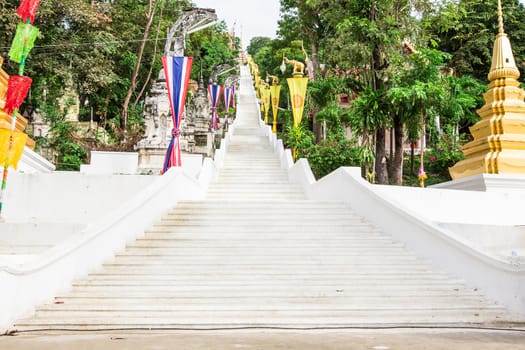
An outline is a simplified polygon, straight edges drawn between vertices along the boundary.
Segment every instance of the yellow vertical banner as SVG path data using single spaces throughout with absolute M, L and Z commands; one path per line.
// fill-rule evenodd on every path
M 294 127 L 297 127 L 300 123 L 302 118 L 304 107 L 305 98 L 308 80 L 308 78 L 295 77 L 293 78 L 288 78 L 287 80 L 289 87 L 292 106 L 293 117 L 294 121 Z
M 0 131 L 0 166 L 5 166 L 5 165 L 13 167 L 16 170 L 19 161 L 23 153 L 24 149 L 27 139 L 27 135 L 21 132 L 15 131 L 9 129 L 1 128 Z M 10 145 L 11 141 L 12 143 L 11 148 Z
M 272 132 L 275 133 L 277 132 L 277 120 L 279 103 L 281 86 L 279 85 L 271 85 L 270 88 L 271 101 L 273 116 L 273 121 Z
M 265 116 L 264 121 L 267 125 L 268 123 L 268 115 L 270 107 L 271 99 L 271 93 L 270 88 L 266 87 L 262 87 L 261 91 L 262 93 L 262 101 L 264 106 L 264 110 Z
M 257 73 L 255 76 L 254 86 L 255 86 L 256 93 L 256 97 L 259 98 L 260 98 L 260 75 Z

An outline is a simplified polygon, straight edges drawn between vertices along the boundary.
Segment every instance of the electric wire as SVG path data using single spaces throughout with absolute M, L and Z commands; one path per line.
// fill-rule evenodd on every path
M 98 47 L 106 47 L 112 45 L 126 44 L 133 43 L 149 42 L 154 41 L 152 42 L 166 41 L 168 38 L 159 38 L 157 39 L 144 39 L 126 40 L 108 41 L 104 41 L 85 43 L 56 44 L 39 45 L 35 45 L 32 50 L 32 52 L 37 51 L 44 49 L 60 49 L 84 47 L 90 48 L 95 46 Z M 0 46 L 0 51 L 10 51 L 10 46 Z

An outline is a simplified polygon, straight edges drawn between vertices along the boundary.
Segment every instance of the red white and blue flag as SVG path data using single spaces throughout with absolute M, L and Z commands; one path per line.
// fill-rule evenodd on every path
M 224 104 L 226 111 L 228 111 L 230 107 L 232 98 L 232 89 L 227 87 L 225 87 L 224 90 Z
M 180 126 L 184 109 L 192 65 L 193 57 L 186 57 L 164 56 L 162 59 L 169 97 L 173 123 L 172 136 L 166 155 L 163 169 L 163 173 L 173 166 L 181 167 L 180 132 Z
M 208 86 L 208 90 L 212 106 L 212 112 L 210 124 L 210 129 L 218 129 L 218 117 L 217 108 L 221 93 L 222 93 L 222 86 L 214 84 L 209 84 Z
M 231 95 L 232 95 L 231 99 L 231 103 L 233 108 L 236 108 L 235 100 L 234 95 L 235 97 L 235 92 L 236 88 L 235 87 L 235 83 L 232 83 L 231 88 Z

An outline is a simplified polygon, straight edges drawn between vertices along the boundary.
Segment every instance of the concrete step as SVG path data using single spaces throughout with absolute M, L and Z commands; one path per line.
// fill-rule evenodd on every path
M 266 220 L 262 219 L 257 221 L 253 220 L 246 220 L 221 226 L 217 225 L 216 222 L 205 221 L 199 222 L 192 221 L 182 222 L 175 220 L 171 220 L 165 219 L 156 224 L 155 228 L 164 226 L 173 228 L 173 230 L 178 230 L 188 228 L 203 229 L 212 228 L 214 232 L 230 231 L 233 227 L 243 231 L 247 235 L 262 231 L 266 232 L 272 230 L 269 232 L 293 233 L 301 230 L 306 234 L 324 232 L 328 235 L 333 232 L 346 232 L 349 234 L 355 230 L 367 231 L 371 226 L 365 222 L 359 222 L 357 219 L 350 228 L 347 223 L 325 223 L 314 220 L 310 222 L 302 222 L 299 224 L 282 220 L 278 221 Z M 146 231 L 150 232 L 151 230 Z
M 319 311 L 315 310 L 258 310 L 190 311 L 175 312 L 171 311 L 131 312 L 90 313 L 78 314 L 56 318 L 36 318 L 16 325 L 18 329 L 38 327 L 65 329 L 87 329 L 164 328 L 180 328 L 195 329 L 213 327 L 219 327 L 223 328 L 244 326 L 257 327 L 275 326 L 286 327 L 305 327 L 332 326 L 337 327 L 369 325 L 382 326 L 423 326 L 434 325 L 439 326 L 488 325 L 507 324 L 511 321 L 505 313 L 499 310 L 479 310 L 475 308 L 464 310 L 430 309 L 418 309 L 405 311 L 402 307 L 396 309 L 384 310 L 369 310 L 339 309 Z
M 72 290 L 65 294 L 56 296 L 57 300 L 88 298 L 96 302 L 100 300 L 127 299 L 160 300 L 165 299 L 169 300 L 178 299 L 183 300 L 189 298 L 212 302 L 216 299 L 229 298 L 255 298 L 263 300 L 275 298 L 315 298 L 319 297 L 328 298 L 334 298 L 335 301 L 344 302 L 340 297 L 351 298 L 392 298 L 396 297 L 411 298 L 457 297 L 466 298 L 484 298 L 479 291 L 464 289 L 457 287 L 429 286 L 425 288 L 415 288 L 410 285 L 403 288 L 366 288 L 338 289 L 330 288 L 318 289 L 310 288 L 306 290 L 299 289 L 293 290 L 289 288 L 287 289 L 274 288 L 243 290 L 233 288 L 227 289 L 203 289 L 189 288 L 185 290 L 178 290 L 176 294 L 172 291 L 139 291 L 120 289 L 117 296 L 114 291 L 98 292 L 94 295 L 92 290 Z
M 189 283 L 197 281 L 211 281 L 222 280 L 226 278 L 233 279 L 240 279 L 243 281 L 266 281 L 270 280 L 283 281 L 301 281 L 305 280 L 336 281 L 340 280 L 351 281 L 365 279 L 381 279 L 387 281 L 395 281 L 401 279 L 409 281 L 420 280 L 430 281 L 437 280 L 448 280 L 450 277 L 444 273 L 439 273 L 429 274 L 424 272 L 408 273 L 404 273 L 393 271 L 378 271 L 371 273 L 365 271 L 361 272 L 315 273 L 304 271 L 296 273 L 287 273 L 278 271 L 272 272 L 261 273 L 239 271 L 235 274 L 227 273 L 216 273 L 201 271 L 200 273 L 188 275 L 162 274 L 149 275 L 130 272 L 126 274 L 93 273 L 85 279 L 76 281 L 74 285 L 82 285 L 92 283 L 113 283 L 117 284 L 124 283 L 136 284 L 145 283 L 157 284 L 168 283 Z
M 394 317 L 396 313 L 410 314 L 414 316 L 425 317 L 438 316 L 449 318 L 453 315 L 468 319 L 502 316 L 502 308 L 492 307 L 484 307 L 480 310 L 479 306 L 463 306 L 459 305 L 445 306 L 409 304 L 405 306 L 394 306 L 382 305 L 375 307 L 370 306 L 362 307 L 320 307 L 316 305 L 304 305 L 300 308 L 291 308 L 281 305 L 260 306 L 256 308 L 247 308 L 237 305 L 228 305 L 218 308 L 208 308 L 200 307 L 188 308 L 170 307 L 150 308 L 146 307 L 128 308 L 116 308 L 109 309 L 95 307 L 91 310 L 62 310 L 58 308 L 48 311 L 38 310 L 36 317 L 59 319 L 73 317 L 80 319 L 101 318 L 113 319 L 136 318 L 144 317 L 148 318 L 157 318 L 178 319 L 184 323 L 183 319 L 197 316 L 208 317 L 248 317 L 254 320 L 279 316 L 301 319 L 312 317 L 323 317 L 337 319 L 359 318 L 364 320 L 371 317 L 382 317 L 389 318 Z
M 316 247 L 312 245 L 299 247 L 293 246 L 286 247 L 271 245 L 252 247 L 238 244 L 230 247 L 225 247 L 223 243 L 227 240 L 223 240 L 217 244 L 199 247 L 194 244 L 190 245 L 174 244 L 168 245 L 157 244 L 141 245 L 131 245 L 126 248 L 128 252 L 135 254 L 141 250 L 146 255 L 164 256 L 183 255 L 201 255 L 212 254 L 243 257 L 241 256 L 262 256 L 260 257 L 272 256 L 284 258 L 289 257 L 302 257 L 306 258 L 311 257 L 346 257 L 349 259 L 358 259 L 362 257 L 364 262 L 370 259 L 379 259 L 399 256 L 408 259 L 414 259 L 415 255 L 410 254 L 403 248 L 402 244 L 388 244 L 388 242 L 383 242 L 379 245 L 374 242 L 352 242 L 351 246 L 345 246 L 341 247 L 333 246 Z
M 329 216 L 335 216 L 351 218 L 362 218 L 344 207 L 335 207 L 328 209 L 321 207 L 309 207 L 299 208 L 291 206 L 282 206 L 278 204 L 258 207 L 254 205 L 250 206 L 246 206 L 243 204 L 234 205 L 239 202 L 233 202 L 219 206 L 186 206 L 180 204 L 168 212 L 168 215 L 192 215 L 192 217 L 213 215 L 223 215 L 228 214 L 233 216 L 246 215 L 260 216 L 261 215 L 277 215 L 289 217 L 309 217 L 313 216 L 321 218 Z
M 428 296 L 416 297 L 394 296 L 386 298 L 382 297 L 349 297 L 345 296 L 337 297 L 305 297 L 291 298 L 275 297 L 265 298 L 262 304 L 259 298 L 248 297 L 227 298 L 221 297 L 205 299 L 201 298 L 160 298 L 150 301 L 151 309 L 162 309 L 167 307 L 177 310 L 200 310 L 241 308 L 256 310 L 261 310 L 270 308 L 279 309 L 302 309 L 306 307 L 314 307 L 320 310 L 334 308 L 343 304 L 347 307 L 358 308 L 364 308 L 364 305 L 370 305 L 371 309 L 387 308 L 397 304 L 406 304 L 412 307 L 441 308 L 454 308 L 463 309 L 472 307 L 503 310 L 501 306 L 488 302 L 482 298 L 477 298 L 470 296 Z M 94 298 L 74 298 L 66 297 L 55 299 L 54 303 L 44 305 L 38 309 L 42 311 L 52 311 L 56 309 L 67 311 L 97 310 L 121 310 L 127 308 L 131 310 L 142 310 L 146 308 L 143 298 L 103 298 L 93 307 Z
M 333 215 L 328 215 L 324 218 L 320 217 L 308 217 L 296 215 L 289 218 L 284 215 L 271 214 L 261 215 L 251 215 L 247 214 L 241 218 L 228 214 L 221 215 L 213 214 L 196 217 L 181 215 L 172 215 L 166 215 L 161 218 L 162 223 L 167 224 L 180 224 L 184 223 L 188 225 L 225 225 L 229 227 L 236 226 L 241 226 L 247 224 L 262 224 L 267 225 L 270 223 L 274 225 L 285 226 L 294 226 L 294 222 L 300 221 L 302 226 L 319 226 L 323 227 L 338 226 L 342 226 L 350 228 L 353 225 L 368 225 L 363 219 Z M 326 226 L 325 222 L 331 223 Z
M 301 194 L 280 194 L 276 193 L 274 194 L 270 193 L 268 194 L 260 193 L 256 196 L 251 193 L 235 193 L 230 195 L 226 195 L 222 193 L 209 193 L 206 198 L 213 199 L 219 199 L 236 200 L 243 201 L 251 198 L 256 197 L 260 199 L 266 198 L 270 200 L 279 200 L 283 201 L 300 199 L 305 197 Z

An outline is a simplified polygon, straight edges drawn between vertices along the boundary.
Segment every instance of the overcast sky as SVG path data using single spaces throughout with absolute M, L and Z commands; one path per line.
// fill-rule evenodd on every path
M 193 0 L 197 7 L 206 8 L 214 8 L 220 20 L 225 20 L 230 29 L 236 22 L 236 36 L 242 36 L 243 46 L 247 47 L 252 37 L 259 36 L 264 36 L 272 38 L 276 38 L 277 23 L 279 16 L 279 0 Z
M 192 0 L 198 7 L 205 8 L 214 8 L 220 20 L 225 20 L 230 29 L 236 22 L 236 36 L 242 36 L 243 45 L 245 49 L 249 44 L 252 37 L 259 36 L 263 36 L 272 38 L 276 38 L 277 23 L 279 16 L 279 0 Z M 525 0 L 519 0 L 524 5 Z

